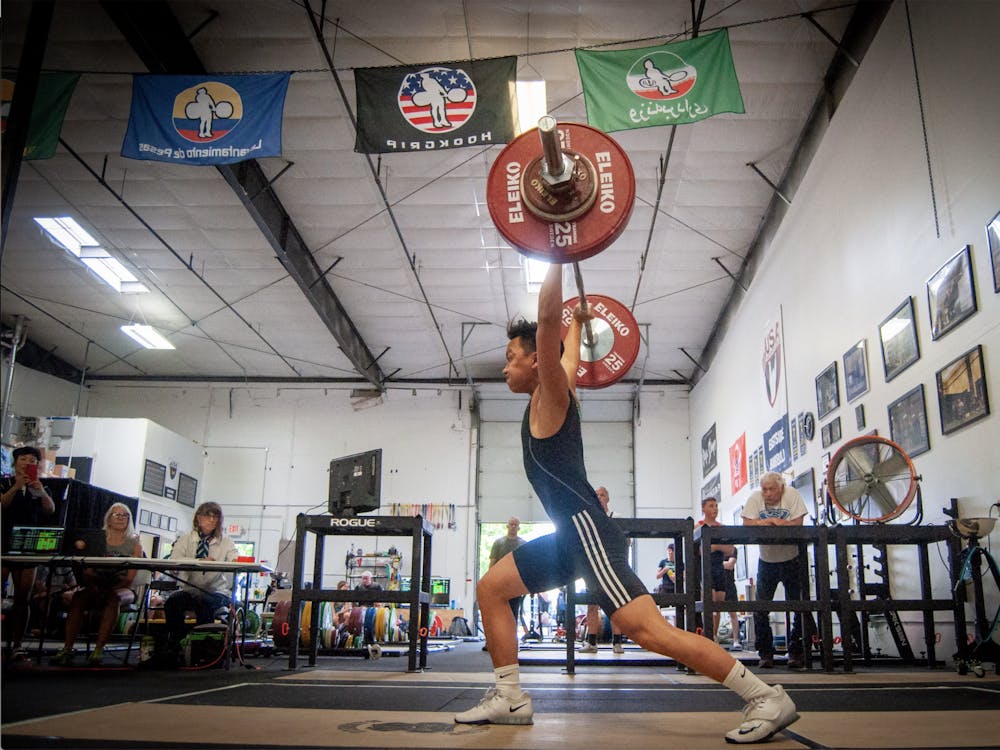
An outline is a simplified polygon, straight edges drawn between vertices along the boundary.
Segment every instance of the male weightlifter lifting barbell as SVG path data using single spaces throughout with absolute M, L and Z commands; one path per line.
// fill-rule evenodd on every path
M 666 623 L 642 582 L 628 565 L 626 537 L 601 509 L 594 489 L 588 482 L 584 461 L 579 408 L 575 395 L 574 358 L 579 358 L 579 346 L 567 347 L 566 358 L 561 357 L 562 296 L 562 266 L 553 262 L 540 289 L 537 323 L 518 322 L 509 325 L 504 375 L 510 391 L 530 396 L 522 422 L 523 461 L 528 478 L 557 531 L 529 541 L 491 567 L 477 585 L 477 595 L 496 681 L 478 705 L 455 716 L 456 723 L 533 724 L 532 698 L 520 688 L 515 621 L 508 603 L 512 598 L 568 585 L 581 576 L 615 625 L 643 648 L 674 659 L 727 686 L 748 702 L 740 725 L 726 734 L 727 743 L 762 742 L 799 718 L 794 705 L 781 686 L 768 686 L 714 642 Z

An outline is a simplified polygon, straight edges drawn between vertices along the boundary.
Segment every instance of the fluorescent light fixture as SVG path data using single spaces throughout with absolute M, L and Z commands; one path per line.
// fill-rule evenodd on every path
M 50 218 L 46 217 L 35 217 L 34 219 L 47 233 L 53 241 L 75 256 L 80 257 L 82 247 L 95 247 L 100 244 L 72 218 L 67 216 Z
M 152 327 L 148 325 L 136 324 L 129 324 L 120 327 L 122 331 L 142 346 L 148 349 L 176 349 L 171 343 Z
M 547 113 L 546 90 L 545 80 L 517 80 L 516 85 L 516 93 L 518 109 L 518 130 L 519 134 L 536 127 L 539 119 Z

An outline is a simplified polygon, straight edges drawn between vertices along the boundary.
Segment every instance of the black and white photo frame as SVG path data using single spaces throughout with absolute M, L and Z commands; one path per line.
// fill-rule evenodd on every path
M 821 431 L 822 447 L 826 448 L 840 440 L 842 436 L 842 431 L 840 418 L 839 416 L 822 426 Z
M 879 326 L 879 331 L 885 379 L 887 383 L 920 359 L 920 351 L 914 316 L 913 297 L 907 297 L 901 304 L 897 306 Z
M 823 370 L 815 379 L 815 384 L 817 404 L 817 418 L 821 419 L 839 407 L 840 403 L 838 371 L 836 360 Z
M 977 304 L 973 274 L 970 247 L 966 245 L 946 262 L 926 283 L 932 341 L 937 340 L 955 328 L 977 311 Z
M 987 239 L 990 254 L 993 277 L 994 293 L 1000 292 L 1000 212 L 998 212 L 986 227 Z
M 948 364 L 936 373 L 937 390 L 942 432 L 946 435 L 986 417 L 990 412 L 983 357 L 981 344 L 973 348 Z
M 906 454 L 912 458 L 930 450 L 929 432 L 926 414 L 924 388 L 923 384 L 919 384 L 905 394 L 888 405 L 890 439 L 901 447 Z
M 843 360 L 845 391 L 847 401 L 851 402 L 858 398 L 869 390 L 868 371 L 867 343 L 866 339 L 862 339 L 843 354 Z

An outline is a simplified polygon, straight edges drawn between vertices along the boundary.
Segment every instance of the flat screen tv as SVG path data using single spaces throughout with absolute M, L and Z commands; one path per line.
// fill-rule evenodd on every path
M 380 506 L 381 462 L 382 449 L 378 449 L 335 459 L 330 462 L 329 477 L 329 511 L 332 515 L 343 516 L 353 516 L 357 514 L 377 510 Z

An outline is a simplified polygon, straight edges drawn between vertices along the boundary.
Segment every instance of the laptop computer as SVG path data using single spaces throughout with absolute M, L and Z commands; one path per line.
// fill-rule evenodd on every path
M 73 528 L 67 530 L 63 538 L 62 552 L 66 555 L 75 556 L 100 557 L 106 555 L 106 534 L 103 529 L 83 528 Z
M 11 543 L 7 554 L 16 555 L 55 555 L 61 552 L 64 531 L 63 527 L 14 526 L 12 530 Z

